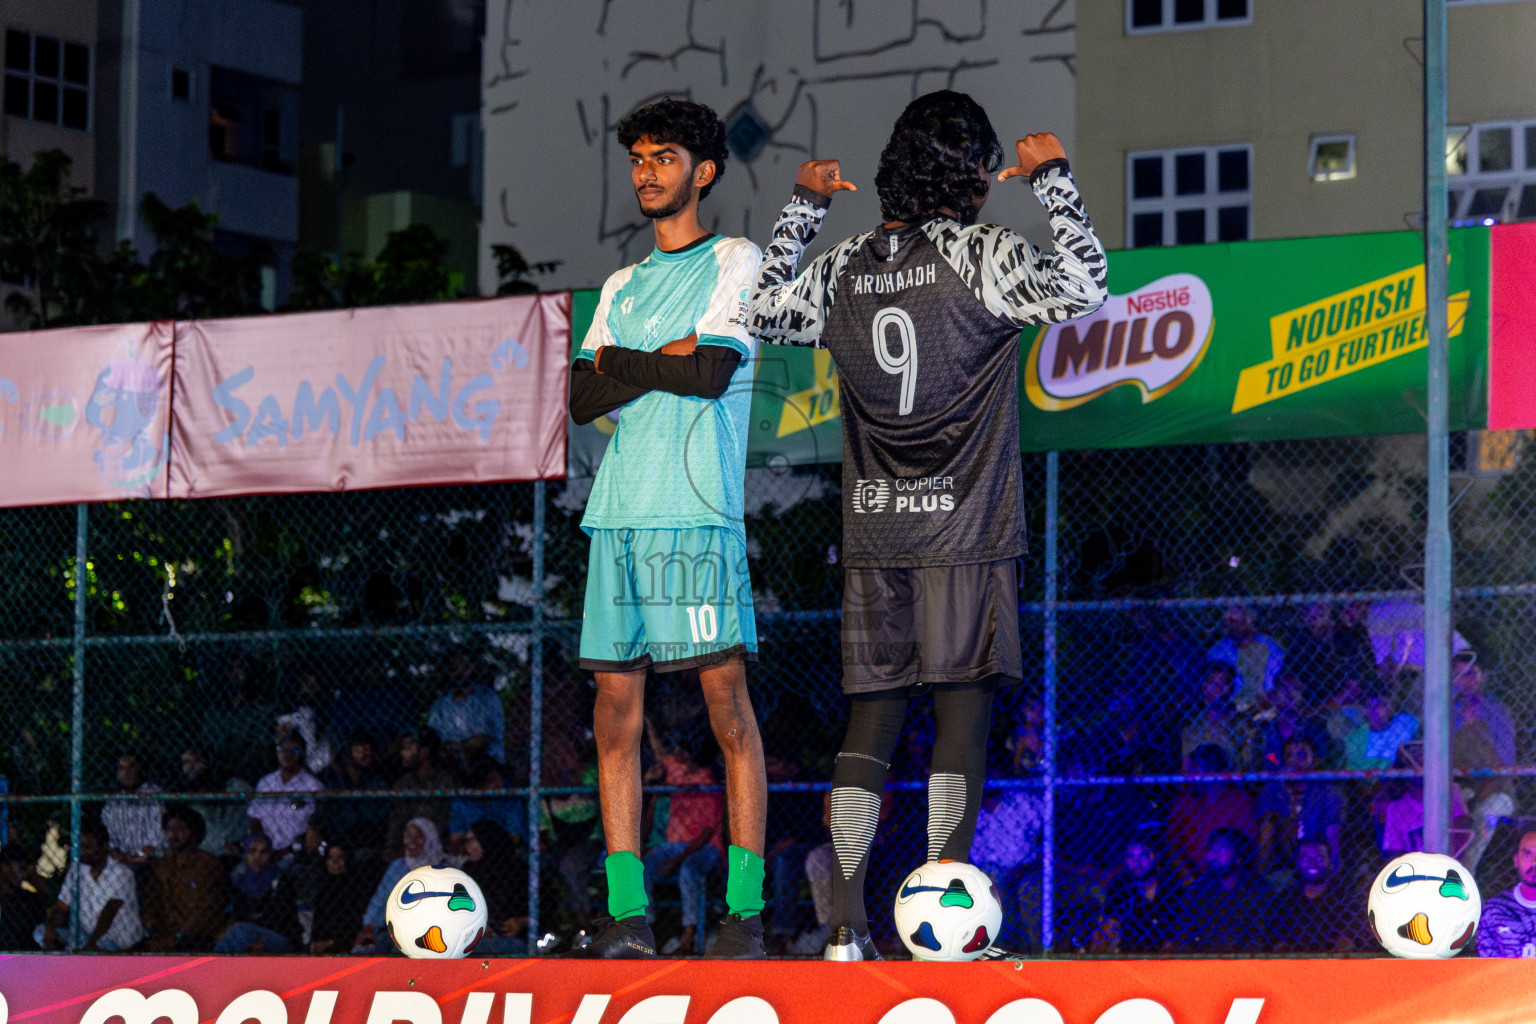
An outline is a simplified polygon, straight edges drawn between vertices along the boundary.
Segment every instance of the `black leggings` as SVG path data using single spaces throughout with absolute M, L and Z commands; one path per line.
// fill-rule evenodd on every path
M 869 933 L 863 898 L 864 880 L 890 762 L 904 724 L 911 695 L 904 689 L 852 696 L 848 730 L 833 772 L 832 829 L 836 863 L 833 870 L 831 927 L 850 926 L 861 934 Z M 997 680 L 995 675 L 973 683 L 944 685 L 934 689 L 935 738 L 929 780 L 928 859 L 968 860 L 984 781 L 991 711 Z

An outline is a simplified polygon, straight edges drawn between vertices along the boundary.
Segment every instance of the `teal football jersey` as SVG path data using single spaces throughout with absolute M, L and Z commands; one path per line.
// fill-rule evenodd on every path
M 726 527 L 744 536 L 742 493 L 756 341 L 746 329 L 747 310 L 760 259 L 759 249 L 745 238 L 717 237 L 673 254 L 655 249 L 645 260 L 614 273 L 604 285 L 591 325 L 577 358 L 591 358 L 605 344 L 653 352 L 674 340 L 697 334 L 698 343 L 730 346 L 743 357 L 726 393 L 715 400 L 651 391 L 617 411 L 618 425 L 600 465 L 583 519 L 583 529 Z

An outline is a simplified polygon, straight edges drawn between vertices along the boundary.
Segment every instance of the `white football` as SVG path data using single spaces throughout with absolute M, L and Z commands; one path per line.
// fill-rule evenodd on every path
M 898 934 L 915 959 L 929 961 L 963 961 L 976 959 L 996 940 L 1002 921 L 1001 901 L 991 878 L 971 864 L 955 861 L 927 862 L 907 876 L 897 891 L 894 914 Z
M 1481 897 L 1473 875 L 1456 860 L 1446 855 L 1412 852 L 1388 862 L 1371 885 L 1367 910 L 1373 934 L 1386 951 L 1398 957 L 1421 959 L 1454 957 L 1473 942 L 1481 911 Z
M 487 910 L 483 894 L 474 879 L 457 869 L 441 865 L 413 869 L 398 882 L 390 894 L 386 908 L 386 922 L 390 935 L 398 949 L 408 957 L 430 959 L 450 959 L 465 957 L 483 937 L 487 923 Z

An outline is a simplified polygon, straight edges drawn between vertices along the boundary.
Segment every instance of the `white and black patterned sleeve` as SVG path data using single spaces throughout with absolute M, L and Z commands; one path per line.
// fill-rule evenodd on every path
M 796 272 L 803 253 L 816 236 L 831 199 L 799 185 L 775 224 L 772 240 L 764 252 L 748 316 L 749 331 L 762 342 L 821 347 L 821 334 L 835 297 L 837 277 L 858 239 L 850 239 L 814 260 L 797 279 Z
M 1097 311 L 1107 298 L 1107 260 L 1064 159 L 1042 163 L 1031 175 L 1031 186 L 1049 213 L 1054 243 L 1053 251 L 1044 254 L 1016 232 L 994 224 L 963 226 L 941 217 L 924 223 L 923 230 L 978 299 L 999 319 L 1017 326 L 1059 323 Z

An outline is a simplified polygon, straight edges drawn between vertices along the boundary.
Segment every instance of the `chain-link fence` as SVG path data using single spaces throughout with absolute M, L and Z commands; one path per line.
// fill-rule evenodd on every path
M 590 479 L 527 484 L 0 511 L 0 549 L 10 585 L 0 595 L 0 712 L 12 725 L 2 752 L 0 946 L 33 949 L 34 937 L 103 947 L 346 951 L 380 937 L 383 890 L 409 863 L 456 857 L 482 880 L 506 952 L 547 931 L 568 936 L 606 908 L 591 726 L 593 683 L 576 665 L 588 542 L 579 525 Z M 1416 848 L 1424 824 L 1421 793 L 1423 437 L 1370 438 L 1023 456 L 1032 530 L 1019 601 L 1027 680 L 999 692 L 974 860 L 998 881 L 1008 913 L 1004 942 L 1060 954 L 1369 951 L 1362 888 L 1388 852 Z M 847 709 L 839 687 L 840 490 L 837 466 L 748 471 L 746 530 L 762 653 L 749 675 L 770 761 L 768 934 L 773 952 L 819 954 L 831 867 L 824 798 Z M 1452 841 L 1487 893 L 1508 886 L 1512 826 L 1531 798 L 1523 759 L 1536 714 L 1531 666 L 1520 655 L 1536 633 L 1536 472 L 1517 443 L 1498 449 L 1457 438 L 1455 766 L 1461 770 Z M 897 756 L 867 888 L 878 943 L 899 950 L 886 908 L 901 877 L 923 859 L 931 712 L 917 700 Z M 695 675 L 652 677 L 646 703 L 661 740 L 721 778 Z M 101 902 L 64 884 L 72 842 L 90 863 L 99 821 L 137 919 L 94 934 Z M 645 805 L 647 845 L 672 837 L 669 787 L 650 787 Z M 678 936 L 682 893 L 663 883 L 654 892 L 661 941 Z M 59 896 L 84 919 L 72 937 L 59 914 L 38 932 Z M 706 921 L 723 905 L 724 877 L 705 878 Z M 186 872 L 212 871 L 199 901 L 185 897 Z

